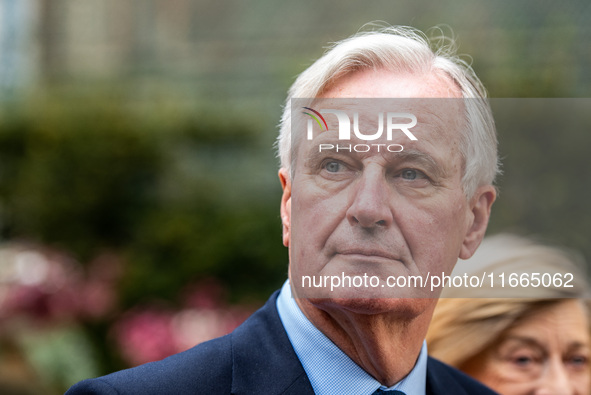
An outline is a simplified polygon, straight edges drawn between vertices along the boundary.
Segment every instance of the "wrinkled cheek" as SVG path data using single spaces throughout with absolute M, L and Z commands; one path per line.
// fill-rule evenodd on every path
M 327 241 L 344 217 L 344 212 L 342 204 L 338 202 L 338 196 L 324 199 L 316 194 L 297 194 L 292 195 L 292 229 L 290 255 L 291 269 L 292 273 L 313 274 L 321 269 L 326 254 L 323 250 L 326 245 Z
M 314 188 L 310 188 L 298 192 L 293 190 L 292 197 L 292 221 L 297 229 L 293 230 L 303 235 L 314 235 L 317 241 L 321 242 L 326 240 L 341 221 L 345 220 L 348 203 L 345 194 L 341 193 L 333 195 L 328 195 Z
M 465 214 L 466 206 L 459 203 L 452 205 L 448 201 L 447 205 L 443 203 L 427 208 L 419 209 L 407 224 L 406 228 L 415 237 L 405 236 L 411 247 L 415 262 L 421 272 L 450 272 L 458 259 L 465 232 Z M 451 211 L 450 207 L 457 207 Z

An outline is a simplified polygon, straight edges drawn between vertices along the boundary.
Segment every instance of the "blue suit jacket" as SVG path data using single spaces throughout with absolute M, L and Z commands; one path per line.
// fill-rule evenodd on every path
M 65 395 L 86 394 L 135 394 L 139 395 L 160 394 L 277 394 L 292 395 L 315 394 L 306 374 L 291 345 L 276 309 L 277 291 L 265 305 L 229 335 L 203 343 L 188 350 L 157 362 L 150 363 L 94 379 L 85 380 L 71 387 Z M 493 392 L 459 371 L 429 357 L 427 371 L 427 395 L 464 394 L 493 395 Z

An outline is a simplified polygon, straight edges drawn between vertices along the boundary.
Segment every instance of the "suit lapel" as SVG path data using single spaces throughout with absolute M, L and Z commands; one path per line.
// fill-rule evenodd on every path
M 481 394 L 491 395 L 495 395 L 496 393 L 457 370 L 430 357 L 428 358 L 426 391 L 427 395 L 446 395 L 450 394 L 459 395 Z
M 277 292 L 275 292 L 266 304 L 243 324 L 232 333 L 232 357 L 233 361 L 232 384 L 232 394 L 259 394 L 263 393 L 276 394 L 314 394 L 307 376 L 292 346 L 281 322 L 276 307 Z
M 444 369 L 443 365 L 429 357 L 428 361 L 427 376 L 427 395 L 444 395 L 448 394 L 461 395 L 467 395 L 466 390 L 450 375 L 448 371 Z

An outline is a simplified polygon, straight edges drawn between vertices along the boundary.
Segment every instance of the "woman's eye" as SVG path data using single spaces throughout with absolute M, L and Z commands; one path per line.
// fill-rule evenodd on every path
M 523 356 L 519 356 L 512 359 L 513 363 L 519 366 L 524 367 L 528 366 L 529 365 L 533 362 L 533 359 L 531 357 Z
M 574 357 L 569 358 L 567 362 L 572 365 L 575 366 L 586 366 L 588 363 L 588 358 L 585 356 L 572 356 Z
M 543 356 L 536 353 L 531 354 L 527 353 L 522 354 L 515 354 L 509 358 L 510 363 L 516 368 L 525 369 L 531 369 L 544 363 L 545 360 Z

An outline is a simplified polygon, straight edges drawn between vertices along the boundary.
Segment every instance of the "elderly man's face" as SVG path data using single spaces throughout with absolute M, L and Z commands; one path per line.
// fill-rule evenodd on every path
M 469 202 L 464 195 L 461 183 L 463 164 L 459 146 L 461 130 L 466 126 L 462 100 L 435 100 L 431 98 L 460 98 L 460 90 L 447 78 L 440 75 L 414 75 L 368 70 L 351 74 L 339 80 L 322 96 L 328 98 L 427 98 L 413 101 L 406 110 L 417 117 L 419 123 L 411 130 L 418 140 L 412 142 L 402 133 L 395 134 L 392 141 L 378 140 L 370 143 L 399 144 L 405 148 L 399 153 L 373 149 L 367 152 L 355 152 L 328 150 L 319 153 L 319 144 L 335 141 L 337 132 L 330 126 L 328 132 L 320 133 L 310 141 L 301 139 L 297 150 L 294 178 L 290 181 L 285 170 L 279 172 L 285 187 L 282 202 L 282 216 L 284 227 L 284 242 L 290 249 L 290 279 L 296 296 L 329 299 L 334 303 L 342 303 L 363 312 L 389 310 L 402 301 L 387 298 L 438 296 L 415 288 L 394 289 L 386 285 L 388 276 L 437 275 L 451 270 L 458 257 L 468 258 L 477 247 L 484 233 L 494 195 L 493 187 L 481 188 Z M 331 276 L 364 276 L 380 278 L 378 287 L 341 287 L 330 289 Z M 307 286 L 302 276 L 309 276 L 316 280 L 330 281 L 323 289 Z M 349 144 L 366 143 L 353 137 Z

